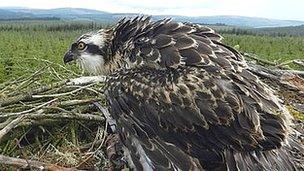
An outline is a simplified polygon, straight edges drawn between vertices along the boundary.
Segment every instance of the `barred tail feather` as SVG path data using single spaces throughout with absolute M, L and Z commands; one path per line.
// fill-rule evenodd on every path
M 235 153 L 231 151 L 225 151 L 225 155 L 227 170 L 253 171 L 269 170 L 278 171 L 291 171 L 304 170 L 304 156 L 303 154 L 304 150 L 303 146 L 297 139 L 297 135 L 291 135 L 288 139 L 286 144 L 284 144 L 281 148 L 277 149 L 270 150 L 264 151 L 255 151 L 239 153 Z
M 135 170 L 143 170 L 145 171 L 160 170 L 168 171 L 166 170 L 183 171 L 183 170 L 196 171 L 203 170 L 198 160 L 188 155 L 172 144 L 166 143 L 160 140 L 155 139 L 151 139 L 151 143 L 153 144 L 151 149 L 147 148 L 147 144 L 144 143 L 137 138 L 132 136 L 125 142 L 127 146 L 132 147 L 127 149 L 131 151 L 129 151 L 125 154 L 129 154 L 126 156 L 130 167 Z

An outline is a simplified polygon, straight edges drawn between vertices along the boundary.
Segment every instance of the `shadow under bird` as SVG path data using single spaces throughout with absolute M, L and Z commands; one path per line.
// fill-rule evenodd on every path
M 85 34 L 80 37 L 72 44 L 70 49 L 64 56 L 65 63 L 75 60 L 85 70 L 93 74 L 106 76 L 106 98 L 110 113 L 117 123 L 125 149 L 125 153 L 129 166 L 136 170 L 239 170 L 243 171 L 264 170 L 283 170 L 281 171 L 303 169 L 303 163 L 295 158 L 292 154 L 292 148 L 303 152 L 303 146 L 295 142 L 291 135 L 295 132 L 290 126 L 292 118 L 279 99 L 274 95 L 272 90 L 255 75 L 249 71 L 243 56 L 237 51 L 221 42 L 222 37 L 211 29 L 202 25 L 187 23 L 180 23 L 165 19 L 157 21 L 151 21 L 149 17 L 137 17 L 133 19 L 123 19 L 111 28 Z

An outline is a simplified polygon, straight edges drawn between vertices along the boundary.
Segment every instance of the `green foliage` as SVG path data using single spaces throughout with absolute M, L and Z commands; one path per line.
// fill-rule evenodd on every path
M 228 34 L 245 35 L 264 36 L 279 36 L 277 37 L 292 36 L 294 37 L 299 36 L 304 36 L 304 25 L 299 26 L 279 27 L 256 28 L 244 27 L 239 27 L 223 25 L 210 25 L 210 27 L 214 29 L 218 32 L 222 34 Z
M 270 61 L 278 61 L 282 62 L 287 60 L 298 59 L 304 59 L 304 37 L 295 37 L 283 36 L 281 37 L 263 36 L 243 35 L 223 34 L 224 42 L 232 46 L 239 45 L 240 51 L 252 53 L 256 54 L 262 58 L 266 59 Z
M 9 21 L 1 21 L 0 24 L 0 30 L 3 31 L 61 31 L 90 30 L 96 30 L 101 28 L 102 27 L 107 27 L 111 24 L 103 24 L 98 22 L 84 21 L 74 21 L 54 20 L 55 21 L 49 20 L 20 20 L 14 21 L 16 20 L 13 20 Z
M 16 78 L 22 75 L 26 72 L 34 72 L 40 68 L 42 68 L 46 63 L 42 61 L 33 59 L 35 58 L 40 59 L 46 59 L 55 63 L 63 64 L 62 57 L 69 45 L 77 36 L 81 35 L 82 31 L 73 31 L 69 32 L 61 31 L 57 31 L 53 32 L 49 31 L 0 31 L 0 82 L 10 79 Z
M 58 64 L 63 65 L 62 57 L 72 42 L 80 35 L 86 32 L 99 29 L 102 27 L 108 27 L 108 24 L 102 25 L 101 23 L 97 23 L 85 21 L 81 22 L 65 21 L 1 21 L 0 26 L 0 83 L 7 80 L 15 79 L 27 72 L 34 72 L 47 64 L 43 59 L 50 61 L 57 65 L 53 67 L 58 67 L 60 72 L 67 72 L 64 70 L 60 70 Z M 283 36 L 279 37 L 267 36 L 241 35 L 247 33 L 239 33 L 237 34 L 224 34 L 224 42 L 234 47 L 235 46 L 239 47 L 239 51 L 254 53 L 269 60 L 281 60 L 282 62 L 286 60 L 304 58 L 304 37 L 291 37 Z M 230 30 L 233 28 L 229 26 L 217 26 L 217 30 Z M 74 66 L 68 66 L 69 70 L 80 71 Z

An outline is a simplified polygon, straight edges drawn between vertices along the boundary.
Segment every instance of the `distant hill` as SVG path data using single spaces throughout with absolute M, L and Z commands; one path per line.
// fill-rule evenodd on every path
M 4 20 L 11 19 L 25 18 L 29 18 L 36 17 L 33 14 L 29 13 L 18 12 L 2 9 L 0 9 L 0 19 Z
M 19 8 L 5 8 L 1 9 L 0 7 L 0 20 L 14 19 L 18 19 L 18 18 L 22 19 L 26 18 L 31 19 L 35 19 L 35 18 L 39 19 L 46 18 L 58 18 L 64 20 L 87 20 L 91 21 L 108 22 L 113 22 L 117 20 L 117 19 L 112 16 L 114 15 L 106 12 L 86 9 L 70 8 L 61 8 L 45 10 L 46 9 L 41 9 Z
M 58 18 L 62 20 L 85 20 L 111 23 L 116 21 L 120 18 L 126 16 L 134 16 L 139 14 L 125 13 L 111 13 L 95 10 L 86 9 L 78 8 L 71 8 L 45 9 L 35 9 L 15 7 L 16 8 L 0 8 L 0 20 L 19 19 L 29 18 L 33 19 L 38 18 Z M 172 18 L 177 21 L 185 22 L 185 21 L 197 23 L 212 24 L 216 24 L 220 23 L 233 26 L 250 27 L 258 28 L 259 27 L 274 27 L 295 26 L 304 25 L 304 21 L 284 20 L 280 20 L 261 18 L 252 17 L 234 16 L 211 16 L 193 17 L 170 15 L 156 15 L 152 18 L 157 19 L 166 17 L 168 18 Z
M 304 36 L 304 25 L 299 25 L 301 26 L 294 26 L 284 27 L 266 28 L 258 28 L 252 29 L 253 32 L 261 35 L 265 35 L 282 36 Z
M 247 27 L 252 27 L 256 28 L 265 27 L 275 27 L 294 26 L 303 25 L 304 21 L 286 20 L 282 20 L 270 19 L 254 17 L 234 16 L 215 16 L 195 17 L 175 16 L 167 16 L 174 18 L 179 21 L 190 21 L 195 23 L 199 23 L 212 24 L 210 25 L 221 23 L 232 26 Z M 156 16 L 158 18 L 163 16 Z

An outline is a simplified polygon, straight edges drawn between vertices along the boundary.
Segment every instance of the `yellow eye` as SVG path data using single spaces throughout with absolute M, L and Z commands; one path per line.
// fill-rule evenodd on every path
M 79 42 L 77 46 L 77 49 L 80 50 L 84 50 L 86 46 L 86 44 L 82 42 Z

